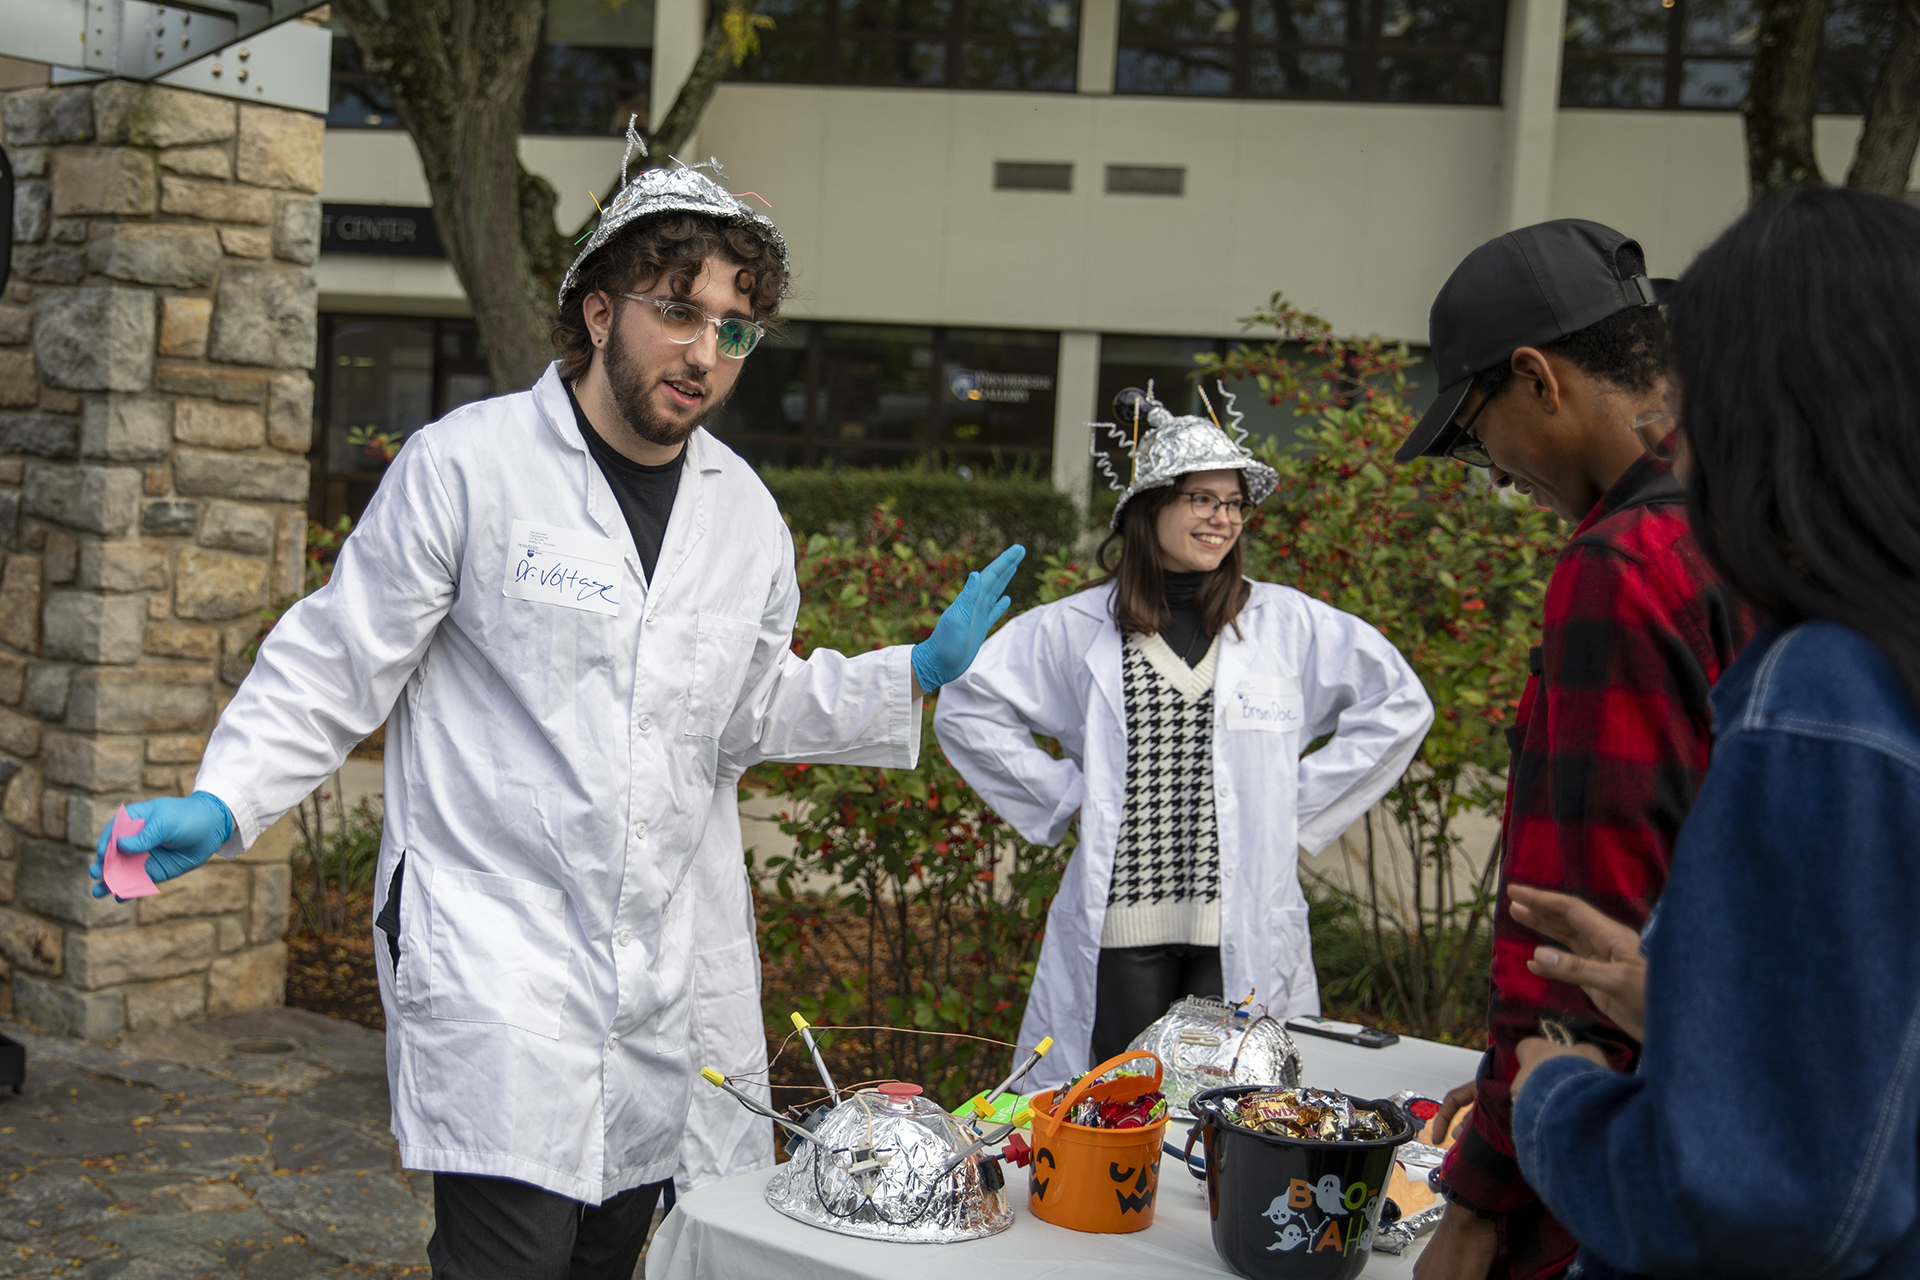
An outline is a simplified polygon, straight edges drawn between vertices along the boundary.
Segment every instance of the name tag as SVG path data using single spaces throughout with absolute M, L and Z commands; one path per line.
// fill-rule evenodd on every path
M 1297 681 L 1255 677 L 1248 679 L 1233 690 L 1223 709 L 1226 728 L 1230 730 L 1281 733 L 1300 732 L 1304 724 L 1303 698 Z
M 511 524 L 511 557 L 507 566 L 503 594 L 509 598 L 528 600 L 618 617 L 621 553 L 612 539 L 516 519 Z

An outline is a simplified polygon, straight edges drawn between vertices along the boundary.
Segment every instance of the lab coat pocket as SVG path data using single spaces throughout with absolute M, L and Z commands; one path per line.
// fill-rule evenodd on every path
M 431 891 L 430 1012 L 436 1019 L 508 1024 L 553 1040 L 559 1038 L 570 956 L 565 920 L 565 896 L 560 890 L 516 878 L 470 871 L 441 870 L 434 876 Z
M 693 736 L 720 737 L 738 699 L 760 630 L 757 623 L 703 612 L 698 615 L 693 668 L 687 694 L 686 734 Z

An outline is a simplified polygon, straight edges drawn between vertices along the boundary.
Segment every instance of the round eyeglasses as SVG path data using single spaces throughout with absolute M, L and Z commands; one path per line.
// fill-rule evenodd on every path
M 1229 522 L 1236 524 L 1243 523 L 1255 509 L 1254 502 L 1243 500 L 1223 500 L 1214 494 L 1202 491 L 1178 491 L 1186 498 L 1193 515 L 1202 520 L 1210 520 L 1217 511 L 1222 511 Z
M 1654 410 L 1637 414 L 1629 428 L 1645 452 L 1654 459 L 1671 463 L 1677 455 L 1682 437 L 1674 415 L 1670 410 Z M 1661 423 L 1669 424 L 1662 430 Z
M 1493 462 L 1482 441 L 1473 434 L 1473 428 L 1480 416 L 1496 396 L 1488 395 L 1459 428 L 1459 433 L 1444 451 L 1444 455 L 1456 461 L 1481 469 L 1491 469 Z
M 738 360 L 750 353 L 765 334 L 765 327 L 751 320 L 712 317 L 694 304 L 682 300 L 651 298 L 634 293 L 624 293 L 624 297 L 652 304 L 659 312 L 663 329 L 669 340 L 682 345 L 693 344 L 707 324 L 715 325 L 718 349 L 722 354 Z

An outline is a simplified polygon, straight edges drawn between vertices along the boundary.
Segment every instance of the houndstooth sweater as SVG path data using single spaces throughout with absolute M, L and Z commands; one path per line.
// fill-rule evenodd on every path
M 1199 664 L 1190 669 L 1160 636 L 1128 635 L 1124 649 L 1123 680 L 1127 729 L 1127 766 L 1125 798 L 1101 942 L 1102 947 L 1134 947 L 1180 943 L 1211 946 L 1219 944 L 1219 846 L 1213 794 L 1213 684 L 1218 646 L 1217 639 Z

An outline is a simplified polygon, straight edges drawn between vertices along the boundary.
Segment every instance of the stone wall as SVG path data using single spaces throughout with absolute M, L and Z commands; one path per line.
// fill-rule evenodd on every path
M 17 178 L 13 275 L 0 304 L 0 815 L 0 998 L 42 1029 L 90 1037 L 283 1002 L 289 844 L 283 824 L 237 863 L 217 862 L 137 903 L 91 899 L 86 871 L 97 832 L 122 801 L 190 792 L 209 729 L 247 670 L 264 611 L 288 603 L 301 589 L 317 319 L 312 267 L 319 241 L 322 121 L 310 115 L 154 86 L 113 81 L 0 94 L 4 142 Z

